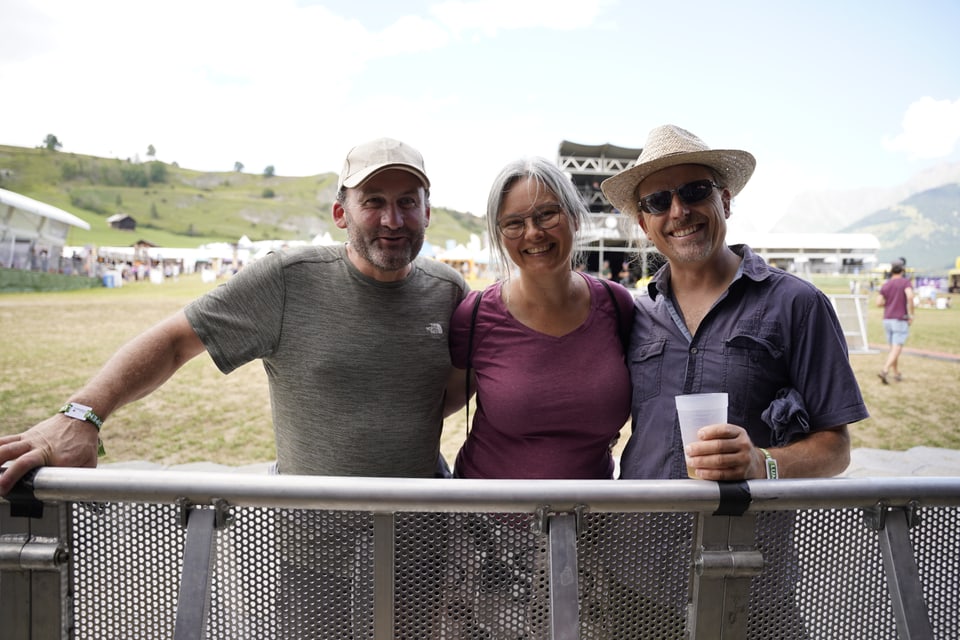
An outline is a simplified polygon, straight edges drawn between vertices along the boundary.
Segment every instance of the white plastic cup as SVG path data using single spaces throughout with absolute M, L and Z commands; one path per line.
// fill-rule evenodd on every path
M 703 426 L 727 423 L 728 393 L 704 393 L 702 394 L 693 394 L 679 395 L 675 397 L 683 446 L 698 441 L 697 433 Z M 687 469 L 689 478 L 697 478 L 695 470 L 688 465 Z

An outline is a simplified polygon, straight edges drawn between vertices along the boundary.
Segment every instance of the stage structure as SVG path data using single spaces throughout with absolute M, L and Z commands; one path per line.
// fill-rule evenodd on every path
M 558 166 L 572 178 L 590 213 L 590 223 L 582 234 L 581 250 L 585 259 L 584 269 L 620 281 L 620 272 L 629 271 L 629 276 L 624 275 L 630 285 L 654 272 L 660 265 L 662 260 L 655 250 L 640 250 L 643 232 L 631 216 L 622 214 L 607 201 L 602 192 L 600 185 L 604 180 L 633 166 L 643 149 L 616 146 L 612 144 L 588 145 L 562 140 L 558 152 Z

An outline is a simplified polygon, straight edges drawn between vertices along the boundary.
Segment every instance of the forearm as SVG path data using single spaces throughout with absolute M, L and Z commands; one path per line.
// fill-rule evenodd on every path
M 179 312 L 135 338 L 119 350 L 83 388 L 70 396 L 68 400 L 88 406 L 101 418 L 105 418 L 117 408 L 144 396 L 158 387 L 186 362 L 204 349 L 202 342 L 189 324 L 184 313 Z M 0 464 L 8 464 L 0 480 L 0 495 L 6 495 L 17 481 L 30 469 L 43 465 L 89 467 L 97 465 L 97 430 L 91 422 L 57 413 L 20 434 L 0 436 Z
M 204 350 L 204 346 L 181 311 L 144 332 L 119 349 L 98 372 L 80 389 L 68 399 L 91 406 L 98 415 L 104 419 L 115 410 L 147 395 L 159 387 L 188 361 Z
M 784 447 L 767 449 L 777 461 L 780 478 L 801 478 L 830 477 L 840 474 L 848 467 L 850 460 L 850 441 L 847 426 L 843 425 L 838 427 L 813 433 Z M 754 475 L 760 478 L 765 477 L 764 455 L 758 449 L 755 453 L 760 471 Z
M 445 418 L 463 409 L 467 401 L 465 381 L 466 370 L 453 367 L 446 385 L 444 400 L 444 412 L 443 414 Z M 475 391 L 474 381 L 471 378 L 471 397 Z

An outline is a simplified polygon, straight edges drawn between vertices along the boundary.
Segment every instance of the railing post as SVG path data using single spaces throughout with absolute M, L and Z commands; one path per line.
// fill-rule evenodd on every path
M 48 503 L 30 515 L 13 516 L 14 504 L 5 505 L 0 511 L 0 602 L 0 616 L 3 638 L 13 640 L 58 640 L 63 637 L 69 637 L 72 621 L 71 614 L 63 595 L 67 590 L 69 556 L 63 540 L 67 536 L 65 509 L 62 503 Z
M 752 514 L 737 516 L 720 516 L 701 513 L 698 517 L 694 538 L 695 566 L 692 573 L 691 602 L 688 608 L 688 627 L 691 640 L 711 638 L 730 639 L 747 637 L 748 609 L 751 580 L 763 570 L 763 557 L 756 548 L 755 525 L 756 517 Z
M 374 519 L 374 640 L 389 640 L 393 638 L 395 620 L 394 616 L 395 562 L 395 516 L 391 513 L 375 513 Z
M 547 522 L 549 547 L 551 639 L 556 640 L 579 640 L 579 599 L 577 537 L 579 514 L 569 513 L 555 513 L 550 515 Z
M 185 500 L 179 500 L 180 516 L 187 529 L 186 541 L 184 545 L 183 562 L 174 633 L 174 640 L 192 640 L 204 637 L 206 629 L 210 600 L 210 591 L 214 562 L 215 529 L 225 526 L 228 521 L 226 514 L 226 504 L 221 501 L 215 501 L 214 508 L 197 508 Z
M 909 529 L 917 523 L 916 503 L 912 503 L 906 507 L 892 509 L 880 504 L 865 513 L 865 521 L 868 526 L 878 531 L 881 554 L 899 636 L 903 640 L 932 640 L 933 634 L 927 606 L 924 600 L 919 571 L 909 536 Z

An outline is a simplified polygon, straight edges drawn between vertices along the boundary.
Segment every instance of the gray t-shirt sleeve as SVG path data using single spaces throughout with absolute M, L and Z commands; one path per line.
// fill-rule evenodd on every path
M 243 268 L 227 282 L 189 304 L 184 310 L 188 320 L 217 366 L 224 373 L 228 373 L 252 360 L 269 356 L 276 347 L 281 330 L 285 291 L 280 254 L 270 254 Z

